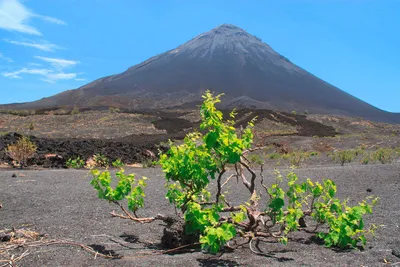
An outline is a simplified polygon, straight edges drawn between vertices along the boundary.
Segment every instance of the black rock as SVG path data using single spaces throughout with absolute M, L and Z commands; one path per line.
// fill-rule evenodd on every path
M 301 228 L 306 228 L 307 226 L 306 222 L 304 217 L 301 217 L 298 222 Z
M 392 255 L 396 256 L 396 257 L 400 258 L 400 249 L 393 249 L 392 251 Z

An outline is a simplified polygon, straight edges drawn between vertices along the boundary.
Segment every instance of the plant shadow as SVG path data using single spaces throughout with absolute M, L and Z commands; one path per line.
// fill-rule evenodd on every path
M 139 239 L 137 235 L 124 233 L 119 236 L 119 237 L 123 239 L 125 242 L 132 243 L 139 243 Z
M 138 236 L 133 234 L 124 233 L 119 236 L 123 241 L 124 241 L 128 243 L 135 244 L 140 244 L 144 246 L 145 248 L 150 249 L 156 250 L 160 250 L 162 249 L 161 244 L 148 242 L 140 240 Z
M 291 238 L 290 240 L 295 242 L 307 245 L 315 244 L 319 246 L 324 246 L 325 244 L 324 240 L 314 235 L 313 235 L 308 238 Z M 354 248 L 349 247 L 343 248 L 333 246 L 331 247 L 325 247 L 325 249 L 329 249 L 337 253 L 349 253 L 353 251 L 355 249 L 357 249 L 364 252 L 365 248 L 361 246 L 358 246 Z
M 231 267 L 240 266 L 240 264 L 238 262 L 229 260 L 213 259 L 197 259 L 198 263 L 199 261 L 199 266 L 208 267 Z
M 121 256 L 113 250 L 108 250 L 104 247 L 106 246 L 95 244 L 90 244 L 92 245 L 87 245 L 97 252 L 101 253 L 105 255 L 116 257 L 116 258 Z

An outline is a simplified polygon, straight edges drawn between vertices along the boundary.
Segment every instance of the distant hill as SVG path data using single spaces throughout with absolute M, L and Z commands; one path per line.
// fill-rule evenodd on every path
M 270 109 L 289 111 L 295 110 L 300 113 L 307 111 L 312 113 L 331 114 L 358 116 L 377 121 L 400 123 L 400 114 L 385 112 L 327 83 L 292 63 L 258 38 L 233 25 L 224 24 L 218 27 L 200 35 L 176 48 L 151 58 L 130 68 L 123 73 L 102 78 L 94 81 L 75 90 L 69 90 L 56 95 L 33 102 L 3 106 L 9 108 L 45 108 L 61 106 L 77 106 L 81 107 L 102 106 L 112 106 L 138 110 L 143 109 L 160 109 L 184 105 L 189 106 L 199 102 L 205 89 L 225 93 L 224 106 L 229 107 L 244 107 Z

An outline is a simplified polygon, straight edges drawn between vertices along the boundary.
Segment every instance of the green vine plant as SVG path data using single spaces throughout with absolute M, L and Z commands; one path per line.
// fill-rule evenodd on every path
M 66 162 L 66 167 L 69 168 L 77 169 L 84 168 L 85 164 L 85 161 L 78 156 L 79 157 L 73 158 L 69 158 Z
M 290 238 L 290 232 L 303 231 L 314 234 L 324 240 L 325 246 L 330 247 L 348 248 L 366 244 L 366 235 L 374 232 L 376 226 L 364 227 L 364 215 L 372 212 L 372 208 L 377 202 L 377 198 L 367 198 L 355 206 L 350 207 L 346 201 L 341 201 L 335 197 L 336 185 L 332 179 L 314 183 L 310 178 L 300 183 L 297 175 L 292 171 L 285 177 L 276 170 L 276 181 L 269 187 L 264 184 L 263 164 L 259 176 L 251 167 L 246 155 L 262 147 L 252 148 L 254 120 L 250 121 L 244 130 L 238 132 L 234 127 L 235 112 L 230 112 L 230 120 L 224 121 L 222 112 L 216 109 L 215 105 L 219 102 L 221 95 L 215 96 L 208 91 L 203 95 L 204 101 L 200 110 L 202 122 L 200 127 L 201 131 L 188 134 L 181 145 L 171 144 L 169 151 L 160 155 L 159 162 L 165 174 L 167 192 L 166 197 L 177 210 L 184 224 L 184 234 L 197 237 L 193 243 L 200 243 L 202 249 L 214 254 L 228 246 L 235 249 L 247 244 L 256 255 L 263 253 L 259 247 L 259 242 L 280 242 L 286 244 Z M 157 220 L 170 221 L 167 216 L 159 214 L 153 217 L 143 218 L 137 215 L 138 210 L 144 206 L 146 178 L 136 179 L 134 174 L 125 174 L 123 170 L 116 173 L 117 185 L 113 189 L 110 171 L 92 170 L 93 179 L 91 183 L 98 192 L 99 198 L 108 200 L 121 208 L 123 214 L 112 213 L 113 216 L 132 220 L 139 223 L 149 223 Z M 248 201 L 236 206 L 229 201 L 229 196 L 223 193 L 224 187 L 234 178 L 243 185 L 243 190 L 248 191 Z M 262 192 L 267 196 L 266 203 L 260 203 Z M 120 203 L 126 198 L 128 209 Z M 215 186 L 213 195 L 208 187 Z

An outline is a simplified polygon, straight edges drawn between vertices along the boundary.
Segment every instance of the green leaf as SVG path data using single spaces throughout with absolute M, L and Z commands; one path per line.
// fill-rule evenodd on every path
M 223 237 L 225 241 L 226 241 L 230 240 L 236 236 L 236 231 L 235 227 L 231 224 L 227 223 L 223 223 L 220 228 L 223 230 Z
M 271 208 L 275 211 L 276 211 L 282 208 L 285 204 L 283 199 L 281 198 L 276 198 L 274 199 L 273 199 L 269 205 L 270 209 Z
M 205 141 L 208 149 L 212 148 L 216 145 L 218 136 L 219 135 L 215 132 L 212 132 L 208 133 L 205 137 Z
M 246 213 L 242 211 L 242 212 L 235 213 L 231 213 L 231 216 L 234 221 L 234 222 L 239 223 L 244 221 L 245 219 L 246 221 Z

